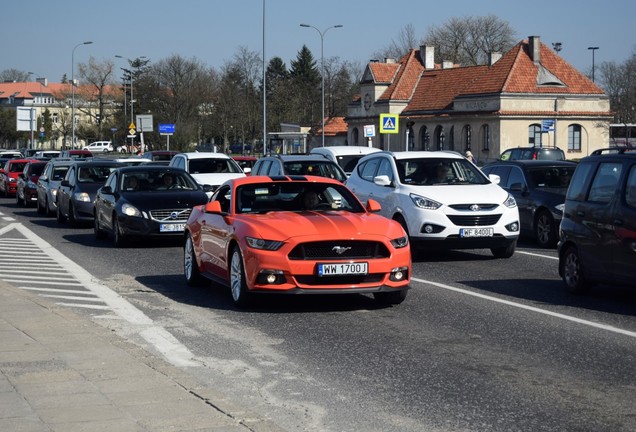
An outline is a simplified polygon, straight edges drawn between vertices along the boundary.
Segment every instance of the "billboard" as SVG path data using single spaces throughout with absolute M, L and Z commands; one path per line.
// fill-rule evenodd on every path
M 37 124 L 36 109 L 32 107 L 16 107 L 16 131 L 35 131 L 37 128 Z

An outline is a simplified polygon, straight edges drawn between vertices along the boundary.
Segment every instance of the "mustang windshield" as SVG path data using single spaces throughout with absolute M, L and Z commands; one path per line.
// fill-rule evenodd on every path
M 351 212 L 365 212 L 364 208 L 351 192 L 344 186 L 324 183 L 294 182 L 276 182 L 272 183 L 250 184 L 239 187 L 236 193 L 237 198 L 236 207 L 236 213 L 263 213 L 271 211 L 336 211 L 343 210 Z

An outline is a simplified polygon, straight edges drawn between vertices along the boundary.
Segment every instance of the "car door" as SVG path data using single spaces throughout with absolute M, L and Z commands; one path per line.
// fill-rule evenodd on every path
M 69 203 L 72 192 L 73 186 L 75 182 L 75 177 L 78 167 L 74 165 L 69 168 L 65 177 L 58 188 L 58 192 L 56 196 L 58 211 L 65 217 L 68 213 Z
M 200 233 L 200 252 L 201 270 L 223 280 L 228 280 L 228 268 L 226 252 L 227 244 L 231 238 L 233 231 L 232 221 L 233 217 L 229 216 L 231 205 L 231 190 L 230 186 L 226 185 L 218 189 L 211 198 L 211 201 L 217 200 L 221 202 L 222 214 L 218 214 L 206 213 L 201 216 Z
M 636 262 L 636 163 L 632 162 L 628 162 L 625 170 L 626 174 L 626 180 L 622 189 L 616 200 L 616 212 L 614 216 L 611 220 L 614 227 L 616 241 L 614 245 L 613 254 L 613 273 L 618 281 L 633 285 L 636 280 L 636 275 L 634 271 L 634 266 Z
M 356 168 L 356 175 L 352 175 L 347 181 L 347 185 L 356 195 L 361 202 L 366 203 L 369 198 L 372 198 L 378 186 L 374 184 L 374 179 L 376 175 L 378 167 L 382 159 L 378 157 L 374 157 L 362 162 L 364 163 Z
M 519 212 L 520 221 L 522 230 L 529 230 L 526 232 L 532 232 L 532 223 L 534 212 L 534 203 L 529 198 L 529 186 L 525 175 L 521 167 L 515 166 L 509 166 L 509 172 L 501 178 L 505 178 L 505 183 L 500 183 L 500 185 L 508 192 L 512 194 L 516 201 Z
M 95 206 L 95 217 L 98 217 L 100 222 L 110 230 L 112 231 L 114 224 L 113 217 L 115 217 L 115 211 L 116 198 L 120 192 L 117 187 L 118 183 L 122 183 L 119 180 L 119 172 L 112 172 L 104 185 L 110 187 L 110 192 L 104 194 L 100 189 L 96 195 L 94 206 Z

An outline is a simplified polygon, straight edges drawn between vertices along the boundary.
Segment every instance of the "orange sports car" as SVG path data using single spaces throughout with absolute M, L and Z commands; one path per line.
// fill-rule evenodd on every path
M 209 279 L 230 287 L 233 301 L 238 306 L 244 306 L 258 293 L 268 292 L 297 294 L 308 293 L 372 293 L 375 299 L 386 304 L 398 304 L 405 300 L 409 286 L 411 270 L 411 253 L 407 235 L 399 223 L 374 213 L 380 210 L 380 205 L 370 198 L 365 207 L 345 185 L 338 181 L 317 176 L 250 176 L 227 181 L 217 189 L 208 204 L 195 207 L 186 223 L 184 250 L 184 274 L 188 285 L 196 285 Z

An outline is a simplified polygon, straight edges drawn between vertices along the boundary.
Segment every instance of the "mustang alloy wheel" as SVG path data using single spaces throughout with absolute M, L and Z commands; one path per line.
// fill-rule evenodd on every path
M 186 240 L 184 246 L 184 274 L 186 281 L 187 285 L 191 286 L 195 286 L 202 285 L 205 280 L 203 276 L 200 273 L 196 259 L 194 248 L 194 243 L 192 238 L 190 234 L 187 234 Z
M 235 247 L 231 253 L 230 270 L 230 285 L 232 297 L 235 304 L 240 307 L 245 306 L 249 303 L 249 294 L 246 283 L 246 279 L 243 264 L 242 256 L 239 248 Z

